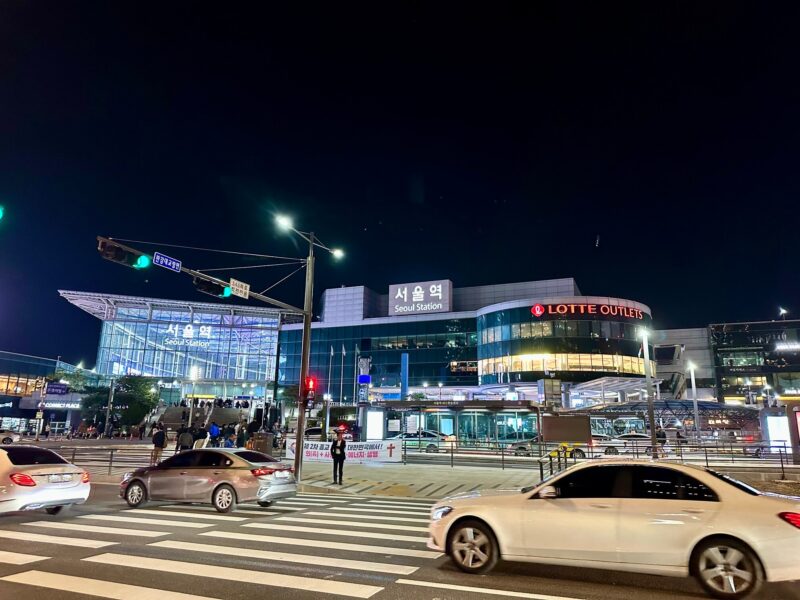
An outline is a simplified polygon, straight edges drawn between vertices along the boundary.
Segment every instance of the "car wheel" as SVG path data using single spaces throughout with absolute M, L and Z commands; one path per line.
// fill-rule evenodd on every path
M 268 507 L 272 505 L 272 501 L 258 501 L 258 505 L 262 507 Z
M 490 571 L 495 565 L 498 559 L 499 550 L 497 542 L 493 533 L 483 522 L 466 520 L 456 525 L 449 535 L 448 551 L 452 561 L 462 571 L 472 574 L 481 574 Z
M 217 511 L 221 513 L 227 513 L 235 510 L 236 502 L 235 490 L 230 485 L 222 485 L 215 490 L 212 497 L 212 504 Z
M 57 515 L 64 511 L 68 510 L 68 506 L 60 505 L 62 506 L 54 506 L 48 507 L 45 509 L 48 515 Z
M 577 459 L 584 459 L 586 455 L 585 456 L 585 452 L 581 449 L 573 449 L 572 452 L 572 456 Z
M 6 437 L 2 439 L 2 444 L 6 444 L 5 445 L 13 443 L 13 439 L 9 437 Z
M 619 454 L 619 450 L 615 447 L 611 446 L 613 447 L 610 447 L 606 448 L 604 454 L 609 455 L 617 455 Z
M 761 458 L 763 453 L 763 452 L 762 448 L 757 448 L 754 453 L 754 456 L 757 458 Z
M 133 508 L 138 507 L 146 501 L 146 490 L 143 484 L 139 481 L 135 481 L 128 485 L 125 494 L 125 499 L 128 505 Z
M 431 453 L 433 453 L 438 452 L 438 448 L 437 446 L 433 444 L 429 444 L 426 448 L 426 452 Z
M 758 559 L 746 545 L 734 539 L 711 539 L 698 546 L 693 553 L 690 568 L 703 589 L 712 597 L 728 600 L 744 598 L 757 591 L 764 579 L 763 567 Z

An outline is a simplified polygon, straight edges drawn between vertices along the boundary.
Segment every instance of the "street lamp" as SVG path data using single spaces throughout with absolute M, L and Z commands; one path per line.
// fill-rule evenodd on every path
M 441 382 L 438 383 L 439 393 L 439 399 L 441 402 L 442 396 L 442 391 L 443 383 Z
M 782 307 L 779 307 L 779 317 L 785 320 L 786 316 L 786 313 L 787 315 L 789 311 L 786 309 Z
M 644 328 L 640 328 L 640 335 L 642 339 L 645 377 L 645 393 L 647 400 L 647 410 L 651 436 L 651 456 L 655 456 L 658 448 L 656 434 L 656 429 L 654 407 L 651 391 L 651 385 L 652 377 L 649 352 L 649 332 Z
M 303 389 L 308 379 L 309 369 L 311 335 L 311 322 L 313 315 L 314 252 L 315 246 L 328 252 L 337 260 L 343 258 L 344 254 L 342 250 L 330 248 L 319 241 L 313 232 L 306 232 L 300 231 L 294 227 L 292 219 L 285 215 L 276 215 L 275 220 L 278 227 L 282 230 L 295 233 L 309 244 L 308 256 L 305 260 L 306 273 L 303 312 L 303 332 L 301 352 L 301 365 L 298 400 L 298 410 L 305 401 L 307 390 Z M 303 448 L 305 421 L 305 409 L 298 411 L 298 422 L 296 434 L 296 447 L 294 463 L 295 478 L 298 483 L 301 481 Z M 328 423 L 323 423 L 322 434 L 324 435 L 327 430 Z
M 698 442 L 700 437 L 699 422 L 699 415 L 697 395 L 695 374 L 696 366 L 692 361 L 689 361 L 687 365 L 690 371 L 694 414 L 695 428 L 695 432 Z

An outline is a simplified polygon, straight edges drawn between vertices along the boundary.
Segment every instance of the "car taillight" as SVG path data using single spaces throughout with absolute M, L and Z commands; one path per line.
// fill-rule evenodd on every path
M 275 473 L 275 469 L 265 468 L 257 468 L 250 471 L 256 477 L 271 475 Z
M 83 472 L 81 476 L 81 482 L 84 483 L 89 483 L 90 481 L 90 476 L 88 472 Z
M 33 478 L 29 475 L 24 473 L 13 473 L 9 476 L 12 482 L 20 486 L 31 487 L 37 485 Z
M 800 513 L 788 512 L 781 512 L 778 516 L 790 524 L 799 529 L 800 529 Z

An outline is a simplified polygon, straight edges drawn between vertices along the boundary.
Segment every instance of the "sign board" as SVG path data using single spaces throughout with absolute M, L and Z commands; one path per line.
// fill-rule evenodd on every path
M 250 298 L 249 297 L 250 289 L 250 284 L 231 278 L 230 281 L 230 286 L 232 295 L 246 299 Z
M 359 375 L 358 378 L 358 384 L 363 385 L 367 385 L 371 383 L 371 376 L 369 375 Z
M 388 316 L 399 316 L 411 314 L 426 314 L 452 311 L 452 282 L 448 279 L 431 281 L 402 284 L 391 284 L 389 290 Z
M 542 415 L 542 438 L 544 442 L 573 442 L 588 443 L 591 439 L 591 432 L 590 417 L 586 415 L 564 416 Z
M 387 422 L 387 430 L 390 432 L 400 432 L 400 426 L 401 422 L 400 419 L 389 419 Z
M 155 252 L 152 259 L 153 264 L 178 273 L 181 273 L 182 265 L 181 261 L 158 252 Z
M 64 395 L 68 394 L 68 386 L 69 385 L 55 382 L 47 382 L 45 390 L 45 395 Z
M 37 411 L 36 414 L 35 418 L 38 419 L 42 419 L 44 414 L 43 411 Z
M 599 315 L 607 317 L 619 317 L 640 320 L 644 319 L 646 313 L 637 308 L 611 304 L 577 303 L 555 304 L 547 304 L 545 305 L 537 303 L 531 307 L 531 314 L 538 318 L 546 315 L 554 317 L 565 317 L 587 315 Z
M 346 446 L 346 461 L 351 464 L 398 462 L 402 461 L 402 445 L 390 440 L 369 442 L 348 442 Z M 332 462 L 331 450 L 331 442 L 326 442 L 304 441 L 303 446 L 303 460 L 314 462 Z M 295 458 L 296 441 L 292 439 L 287 442 L 286 452 L 286 458 L 291 459 Z

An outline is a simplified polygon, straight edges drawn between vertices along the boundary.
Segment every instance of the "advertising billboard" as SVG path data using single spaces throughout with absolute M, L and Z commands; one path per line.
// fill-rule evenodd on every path
M 394 316 L 448 312 L 452 311 L 452 282 L 448 279 L 431 281 L 400 284 L 392 284 L 389 288 L 389 299 L 388 316 Z

